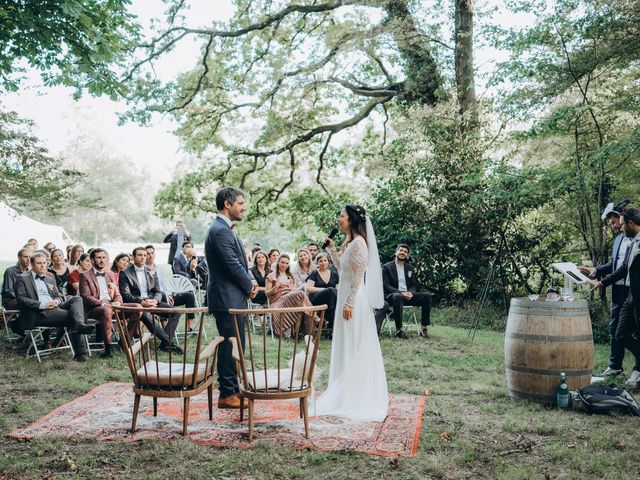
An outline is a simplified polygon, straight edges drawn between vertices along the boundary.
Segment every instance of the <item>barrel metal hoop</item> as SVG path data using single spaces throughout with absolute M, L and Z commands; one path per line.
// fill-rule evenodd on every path
M 522 373 L 537 374 L 558 377 L 560 372 L 564 372 L 568 377 L 588 376 L 592 376 L 592 369 L 545 369 L 514 365 L 510 363 L 505 363 L 505 369 Z
M 587 318 L 589 318 L 588 310 L 582 309 L 565 309 L 563 310 L 559 309 L 555 310 L 549 309 L 540 309 L 512 306 L 509 311 L 509 316 L 514 315 L 552 317 L 577 317 L 581 314 Z
M 529 334 L 523 333 L 514 332 L 510 332 L 506 334 L 507 338 L 519 340 L 527 340 L 553 343 L 554 342 L 570 342 L 593 341 L 593 334 L 585 335 L 562 336 L 542 335 Z

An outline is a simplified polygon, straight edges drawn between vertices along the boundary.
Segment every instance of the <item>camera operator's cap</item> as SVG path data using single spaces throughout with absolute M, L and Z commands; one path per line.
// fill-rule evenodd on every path
M 614 202 L 610 202 L 605 208 L 601 216 L 601 220 L 606 220 L 609 216 L 613 215 L 620 216 L 621 214 L 615 208 Z

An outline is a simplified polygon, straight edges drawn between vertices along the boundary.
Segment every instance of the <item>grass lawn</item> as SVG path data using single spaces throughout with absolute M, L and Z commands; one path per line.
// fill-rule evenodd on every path
M 481 329 L 473 343 L 468 342 L 466 329 L 438 325 L 437 311 L 431 338 L 426 340 L 414 335 L 405 341 L 383 337 L 382 344 L 390 390 L 397 393 L 424 394 L 427 389 L 432 391 L 427 400 L 417 457 L 407 459 L 393 459 L 346 452 L 291 451 L 264 441 L 256 443 L 255 448 L 239 450 L 203 447 L 182 440 L 170 443 L 147 441 L 134 444 L 81 439 L 57 438 L 24 442 L 5 437 L 13 427 L 26 425 L 60 405 L 107 381 L 131 381 L 122 354 L 108 361 L 94 358 L 84 365 L 71 362 L 66 355 L 46 359 L 42 364 L 22 358 L 16 347 L 0 340 L 0 430 L 5 436 L 0 453 L 0 479 L 42 478 L 149 478 L 288 479 L 292 478 L 371 479 L 391 478 L 406 479 L 462 479 L 475 478 L 540 479 L 551 478 L 640 479 L 639 418 L 620 415 L 596 415 L 559 411 L 535 404 L 511 401 L 507 394 L 503 363 L 503 334 Z M 330 343 L 321 343 L 319 364 L 324 373 L 321 383 L 326 381 Z M 606 368 L 607 346 L 596 346 L 596 373 Z M 631 372 L 631 358 L 626 358 L 625 370 Z

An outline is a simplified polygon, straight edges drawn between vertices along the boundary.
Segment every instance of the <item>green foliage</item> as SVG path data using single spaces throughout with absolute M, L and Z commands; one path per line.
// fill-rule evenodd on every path
M 107 94 L 114 99 L 122 95 L 125 90 L 113 68 L 114 63 L 120 60 L 133 45 L 138 31 L 134 18 L 127 10 L 130 0 L 10 0 L 0 4 L 0 84 L 3 89 L 11 91 L 17 90 L 26 65 L 39 71 L 46 86 L 61 85 L 76 87 L 77 96 L 84 89 L 95 95 Z
M 500 254 L 498 277 L 494 283 L 496 296 L 501 292 L 513 295 L 540 289 L 548 274 L 549 265 L 564 245 L 566 233 L 545 213 L 553 203 L 553 199 L 564 192 L 566 185 L 562 175 L 539 168 L 516 167 L 506 158 L 496 160 L 489 158 L 485 152 L 488 147 L 483 138 L 461 134 L 457 117 L 449 115 L 443 109 L 415 111 L 402 124 L 395 126 L 401 133 L 384 155 L 393 176 L 381 182 L 373 194 L 372 213 L 383 259 L 390 260 L 398 243 L 409 243 L 418 281 L 441 298 L 475 298 L 482 289 L 496 253 Z
M 68 202 L 72 196 L 72 185 L 82 179 L 82 175 L 76 170 L 63 165 L 61 159 L 52 157 L 32 133 L 33 122 L 21 118 L 14 112 L 5 112 L 0 110 L 0 201 L 18 207 L 31 206 L 43 210 L 54 211 L 60 203 Z

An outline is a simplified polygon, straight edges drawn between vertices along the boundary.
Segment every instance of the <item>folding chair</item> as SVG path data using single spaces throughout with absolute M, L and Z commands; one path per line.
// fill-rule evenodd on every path
M 192 282 L 187 278 L 181 275 L 175 274 L 166 281 L 164 294 L 171 295 L 178 293 L 190 292 L 193 293 L 196 301 L 196 308 L 200 308 L 200 302 L 195 288 Z M 186 333 L 190 335 L 195 335 L 198 329 L 198 323 L 200 320 L 196 317 L 196 322 L 193 326 L 193 330 Z M 208 340 L 206 331 L 205 329 L 204 334 L 205 340 Z
M 395 328 L 395 323 L 391 316 L 393 312 L 392 306 L 389 306 L 386 314 L 380 329 L 381 333 L 384 329 L 385 325 L 387 325 L 388 331 L 390 336 L 394 335 L 393 329 Z M 417 332 L 420 332 L 421 326 L 417 319 L 416 310 L 417 307 L 409 305 L 405 305 L 403 308 L 403 322 L 405 317 L 404 312 L 408 309 L 410 309 L 409 320 L 412 320 Z
M 72 356 L 75 357 L 75 353 L 72 345 L 68 331 L 66 327 L 59 328 L 53 327 L 35 327 L 29 330 L 25 330 L 25 333 L 30 341 L 30 344 L 27 350 L 26 355 L 27 359 L 36 356 L 40 364 L 42 360 L 41 357 L 50 355 L 58 351 L 69 350 Z M 62 336 L 52 338 L 51 341 L 54 347 L 48 348 L 40 348 L 37 343 L 44 343 L 44 332 L 51 329 L 52 330 L 57 330 L 58 333 L 62 332 Z
M 268 319 L 268 326 L 272 339 L 275 338 L 273 333 L 272 318 L 271 314 L 265 314 L 259 315 L 257 314 L 251 313 L 246 316 L 250 320 L 252 327 L 254 335 L 257 329 L 266 328 L 267 324 L 262 318 L 263 315 Z M 251 302 L 251 300 L 248 300 L 248 310 L 261 309 L 265 308 L 260 304 Z
M 5 334 L 5 339 L 10 342 L 15 341 L 20 339 L 21 337 L 13 333 L 10 327 L 9 323 L 15 320 L 19 314 L 19 310 L 7 310 L 2 306 L 2 320 L 4 324 Z

